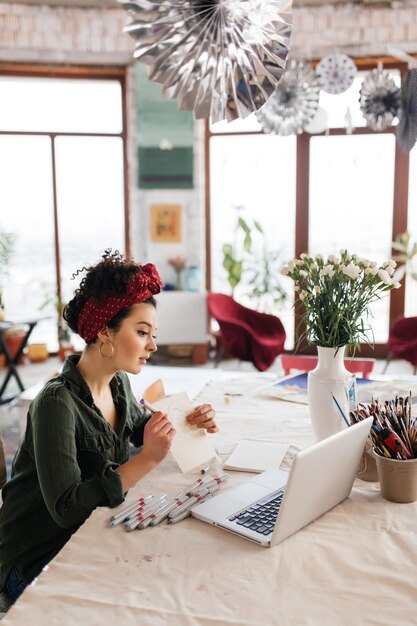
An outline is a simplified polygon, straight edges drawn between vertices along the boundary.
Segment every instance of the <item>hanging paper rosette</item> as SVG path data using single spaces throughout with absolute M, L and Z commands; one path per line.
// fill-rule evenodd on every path
M 376 131 L 382 130 L 392 125 L 394 118 L 398 116 L 401 103 L 401 92 L 388 72 L 381 69 L 374 69 L 367 74 L 362 84 L 359 101 L 362 113 L 369 127 Z
M 148 64 L 148 74 L 150 79 L 163 85 L 165 97 L 177 99 L 181 110 L 193 110 L 196 119 L 211 117 L 213 122 L 244 117 L 260 108 L 274 91 L 283 73 L 288 52 L 291 29 L 289 22 L 291 2 L 287 0 L 184 0 L 180 2 L 173 0 L 119 0 L 132 18 L 124 30 L 136 40 L 134 57 Z
M 334 53 L 323 58 L 316 67 L 316 72 L 319 78 L 322 90 L 330 94 L 339 94 L 344 92 L 352 85 L 357 72 L 356 66 L 351 58 L 344 54 Z
M 310 134 L 320 134 L 326 131 L 328 127 L 328 115 L 325 109 L 319 106 L 314 116 L 308 124 L 304 127 L 304 131 Z
M 320 85 L 318 79 L 310 65 L 300 61 L 292 60 L 288 63 L 287 68 L 274 93 L 266 103 L 255 115 L 261 124 L 264 132 L 285 135 L 302 133 L 306 125 L 313 119 L 318 107 L 320 91 Z
M 401 88 L 401 108 L 399 116 L 400 118 L 396 133 L 398 142 L 401 149 L 405 152 L 410 152 L 417 140 L 417 68 L 413 68 L 408 70 L 406 77 Z

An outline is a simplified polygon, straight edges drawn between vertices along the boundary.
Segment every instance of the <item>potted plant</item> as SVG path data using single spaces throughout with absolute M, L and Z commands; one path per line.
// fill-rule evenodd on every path
M 7 328 L 3 331 L 3 335 L 4 341 L 10 354 L 12 358 L 16 355 L 17 351 L 18 351 L 22 341 L 25 337 L 28 330 L 28 325 L 17 324 Z M 24 364 L 25 358 L 25 354 L 22 354 L 19 359 L 18 364 L 20 365 Z
M 42 362 L 47 360 L 49 356 L 48 348 L 46 343 L 30 343 L 27 348 L 28 350 L 28 357 L 31 363 L 35 363 Z
M 255 307 L 262 312 L 273 313 L 275 309 L 279 307 L 285 303 L 288 297 L 286 290 L 282 287 L 280 280 L 282 263 L 280 259 L 280 252 L 269 249 L 264 235 L 261 255 L 260 257 L 253 255 L 248 259 L 245 270 L 248 274 L 248 290 L 247 294 L 255 303 Z
M 74 353 L 74 348 L 71 342 L 71 333 L 69 328 L 62 316 L 62 314 L 65 304 L 56 292 L 54 287 L 53 293 L 50 292 L 50 286 L 44 286 L 48 295 L 40 307 L 41 310 L 52 304 L 56 310 L 57 314 L 58 353 L 60 360 L 64 361 L 67 356 Z
M 178 256 L 168 258 L 168 264 L 174 269 L 176 277 L 176 281 L 175 288 L 177 290 L 183 290 L 184 288 L 183 281 L 184 271 L 186 268 L 186 258 L 181 255 L 176 255 Z
M 238 213 L 233 242 L 224 244 L 222 249 L 223 253 L 223 266 L 227 273 L 227 280 L 232 289 L 232 297 L 236 288 L 245 278 L 246 296 L 253 301 L 256 309 L 265 312 L 273 313 L 275 309 L 286 301 L 287 293 L 280 283 L 280 270 L 282 265 L 279 251 L 273 250 L 269 248 L 266 235 L 259 221 L 243 219 L 242 212 L 246 209 L 242 206 L 235 206 Z M 259 240 L 255 251 L 254 240 Z
M 370 317 L 370 305 L 378 300 L 392 290 L 400 287 L 395 272 L 396 262 L 391 259 L 380 265 L 377 263 L 350 253 L 346 250 L 341 250 L 339 255 L 332 255 L 325 257 L 318 255 L 314 257 L 304 253 L 283 267 L 282 273 L 294 280 L 299 300 L 296 311 L 299 321 L 297 328 L 298 342 L 304 339 L 317 346 L 318 362 L 316 369 L 308 373 L 308 392 L 310 416 L 317 438 L 322 439 L 340 430 L 343 424 L 339 413 L 349 414 L 348 400 L 356 397 L 355 380 L 351 373 L 345 369 L 343 358 L 346 345 L 358 349 L 361 341 L 370 342 L 368 335 L 372 335 L 372 327 L 364 321 Z
M 241 281 L 244 262 L 245 254 L 250 252 L 252 244 L 252 238 L 251 233 L 253 228 L 257 229 L 259 232 L 263 232 L 258 222 L 254 220 L 251 227 L 241 214 L 244 209 L 244 206 L 235 206 L 238 214 L 234 235 L 234 239 L 232 243 L 225 243 L 222 248 L 223 254 L 223 266 L 227 273 L 227 280 L 232 289 L 232 297 L 237 286 Z

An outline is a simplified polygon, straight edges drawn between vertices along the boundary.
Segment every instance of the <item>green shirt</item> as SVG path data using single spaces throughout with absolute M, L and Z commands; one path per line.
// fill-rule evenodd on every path
M 97 506 L 114 507 L 125 501 L 120 476 L 114 469 L 129 459 L 129 440 L 137 447 L 143 444 L 143 429 L 150 416 L 134 398 L 127 375 L 123 372 L 116 373 L 110 384 L 118 418 L 116 430 L 110 426 L 94 403 L 90 390 L 77 368 L 78 356 L 69 356 L 65 362 L 61 375 L 48 382 L 30 405 L 25 435 L 13 461 L 12 477 L 2 490 L 3 504 L 0 510 L 0 590 L 3 586 L 12 567 L 23 580 L 30 582 L 57 553 Z

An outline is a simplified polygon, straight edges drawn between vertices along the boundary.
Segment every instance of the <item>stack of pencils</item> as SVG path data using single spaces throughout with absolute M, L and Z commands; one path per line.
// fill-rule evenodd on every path
M 166 492 L 155 496 L 151 494 L 137 499 L 131 503 L 120 508 L 110 519 L 109 523 L 112 528 L 122 524 L 127 531 L 142 530 L 150 526 L 155 526 L 165 520 L 170 524 L 174 524 L 191 515 L 191 508 L 213 496 L 223 482 L 228 479 L 229 474 L 223 474 L 219 476 L 207 476 L 200 478 L 190 487 L 179 494 L 174 498 L 169 498 Z
M 409 396 L 403 397 L 396 396 L 394 400 L 386 401 L 380 401 L 373 399 L 371 404 L 367 405 L 359 403 L 356 409 L 349 414 L 352 425 L 372 415 L 373 423 L 371 430 L 371 437 L 375 451 L 382 456 L 398 460 L 406 460 L 417 458 L 417 418 L 412 418 L 411 414 L 412 404 L 412 395 L 410 391 Z

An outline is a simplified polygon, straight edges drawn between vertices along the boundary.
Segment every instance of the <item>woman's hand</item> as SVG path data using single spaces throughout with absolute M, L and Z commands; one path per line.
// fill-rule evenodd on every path
M 211 404 L 203 404 L 194 408 L 192 412 L 186 418 L 188 424 L 207 430 L 208 433 L 214 433 L 218 432 L 219 428 L 217 426 L 215 419 L 215 411 Z
M 144 455 L 154 462 L 159 463 L 163 460 L 168 453 L 174 436 L 176 432 L 166 414 L 158 411 L 152 414 L 144 429 L 144 439 L 142 455 Z
M 120 474 L 123 492 L 126 492 L 165 458 L 170 448 L 175 431 L 168 419 L 166 414 L 159 412 L 154 412 L 145 426 L 144 431 L 144 440 L 142 452 L 127 461 L 114 470 Z

